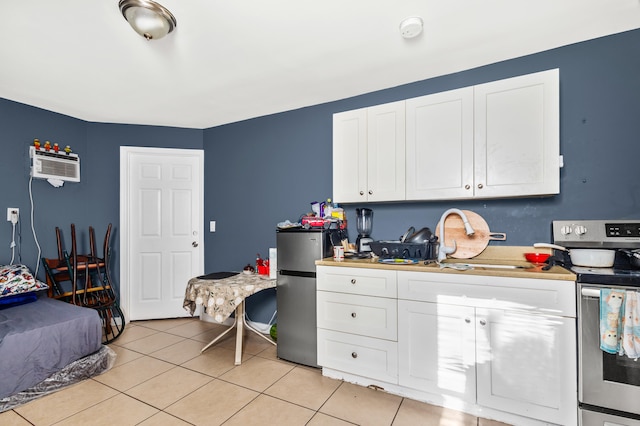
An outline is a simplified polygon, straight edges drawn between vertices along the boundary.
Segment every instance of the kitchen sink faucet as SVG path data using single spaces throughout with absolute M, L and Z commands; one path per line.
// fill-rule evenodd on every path
M 452 208 L 447 210 L 442 214 L 439 225 L 439 234 L 441 241 L 440 246 L 438 252 L 438 263 L 446 259 L 448 254 L 455 252 L 457 247 L 455 240 L 452 241 L 454 246 L 450 247 L 445 245 L 445 237 L 444 224 L 447 217 L 451 214 L 458 214 L 462 218 L 465 229 L 466 235 L 470 236 L 474 234 L 475 232 L 473 228 L 470 224 L 467 217 L 464 212 L 456 208 Z

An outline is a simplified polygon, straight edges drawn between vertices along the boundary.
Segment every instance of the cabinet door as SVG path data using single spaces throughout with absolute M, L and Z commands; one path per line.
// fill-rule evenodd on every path
M 400 101 L 368 108 L 367 119 L 367 172 L 367 201 L 396 201 L 405 199 L 405 101 Z
M 333 119 L 333 202 L 358 202 L 367 201 L 367 108 L 355 110 L 334 114 Z
M 411 200 L 422 200 L 456 198 L 473 198 L 473 87 L 459 89 L 406 100 L 406 199 Z
M 317 289 L 326 291 L 392 298 L 397 298 L 397 278 L 396 271 L 392 270 L 336 267 L 322 266 L 316 266 L 317 285 Z
M 399 385 L 435 394 L 454 395 L 475 404 L 475 339 L 474 308 L 470 307 L 400 300 L 398 304 L 398 316 Z
M 479 405 L 534 418 L 556 424 L 575 425 L 577 420 L 576 332 L 575 319 L 571 318 L 536 315 L 499 310 L 478 308 L 476 312 L 477 401 Z
M 396 341 L 397 337 L 397 304 L 395 299 L 365 296 L 321 291 L 317 291 L 317 327 L 337 331 Z
M 559 188 L 559 71 L 556 69 L 474 86 L 475 118 L 475 196 L 483 198 L 510 196 L 558 194 Z
M 359 375 L 366 378 L 367 384 L 371 383 L 371 379 L 394 384 L 398 384 L 398 367 L 397 346 L 396 342 L 322 329 L 318 329 L 317 335 L 318 343 L 318 364 L 323 367 L 338 370 L 348 374 Z

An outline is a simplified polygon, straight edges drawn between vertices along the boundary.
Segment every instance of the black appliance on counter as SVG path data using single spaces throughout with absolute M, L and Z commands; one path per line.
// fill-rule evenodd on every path
M 640 270 L 633 265 L 629 256 L 619 249 L 640 250 L 640 220 L 608 220 L 570 221 L 552 221 L 554 243 L 568 248 L 593 249 L 609 249 L 616 250 L 613 268 L 580 267 L 571 265 L 569 256 L 564 253 L 556 254 L 556 263 L 563 263 L 577 275 L 578 314 L 578 390 L 580 426 L 591 426 L 614 425 L 621 426 L 640 426 L 640 360 L 634 360 L 625 355 L 611 354 L 600 350 L 600 297 L 602 289 L 613 289 L 621 291 L 640 291 Z
M 392 258 L 399 259 L 410 259 L 431 260 L 436 259 L 438 243 L 436 242 L 414 243 L 403 243 L 399 241 L 374 241 L 369 244 L 374 254 L 382 259 L 388 259 Z
M 437 258 L 439 244 L 437 236 L 431 232 L 429 228 L 423 228 L 416 233 L 412 226 L 399 240 L 381 241 L 374 241 L 369 244 L 374 254 L 383 259 L 409 259 L 432 260 Z M 413 231 L 412 235 L 407 234 Z
M 366 208 L 356 208 L 356 223 L 358 234 L 356 241 L 356 247 L 358 252 L 362 253 L 371 251 L 370 243 L 374 240 L 371 238 L 373 215 L 373 210 Z

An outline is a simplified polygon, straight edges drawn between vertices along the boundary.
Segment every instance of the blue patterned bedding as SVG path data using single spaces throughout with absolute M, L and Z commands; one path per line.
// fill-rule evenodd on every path
M 20 264 L 0 266 L 0 299 L 14 297 L 21 294 L 30 293 L 48 288 L 47 285 L 35 279 L 27 266 Z

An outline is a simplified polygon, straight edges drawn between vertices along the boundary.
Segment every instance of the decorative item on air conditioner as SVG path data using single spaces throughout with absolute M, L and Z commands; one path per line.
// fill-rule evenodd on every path
M 33 146 L 29 146 L 29 153 L 31 160 L 31 177 L 35 178 L 46 179 L 53 187 L 61 187 L 65 181 L 80 182 L 80 159 L 78 155 L 71 152 L 71 147 L 67 144 L 62 152 L 58 143 L 52 145 L 50 141 L 46 141 L 43 148 L 38 138 L 34 139 Z

